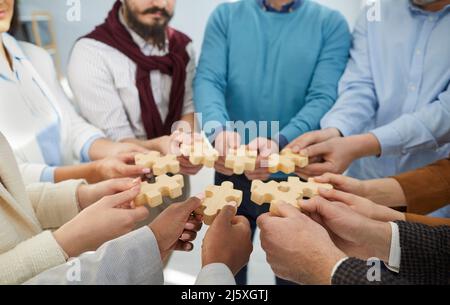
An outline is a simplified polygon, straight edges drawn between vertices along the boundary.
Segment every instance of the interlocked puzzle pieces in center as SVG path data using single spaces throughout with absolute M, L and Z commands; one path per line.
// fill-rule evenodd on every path
M 265 183 L 259 180 L 253 181 L 251 188 L 251 200 L 255 203 L 259 205 L 266 203 L 270 203 L 270 210 L 272 214 L 279 215 L 277 208 L 277 203 L 282 201 L 300 209 L 299 201 L 305 197 L 311 198 L 318 195 L 318 188 L 332 189 L 333 185 L 317 183 L 313 179 L 309 179 L 308 182 L 303 182 L 297 177 L 289 177 L 287 181 L 280 182 L 272 181 Z
M 143 182 L 141 185 L 141 192 L 136 198 L 134 202 L 136 206 L 141 206 L 147 204 L 151 207 L 157 207 L 163 203 L 163 196 L 167 196 L 173 199 L 182 196 L 182 190 L 184 186 L 184 179 L 182 175 L 177 175 L 170 177 L 166 175 L 156 177 L 156 182 L 151 184 L 147 182 Z

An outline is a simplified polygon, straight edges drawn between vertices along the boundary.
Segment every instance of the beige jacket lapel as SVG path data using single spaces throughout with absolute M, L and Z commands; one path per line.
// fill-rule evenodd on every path
M 23 219 L 27 226 L 35 233 L 39 233 L 41 229 L 40 225 L 34 213 L 33 208 L 28 198 L 25 186 L 22 179 L 16 160 L 9 144 L 3 134 L 0 131 L 0 175 L 1 179 L 0 188 L 0 197 L 11 209 L 17 213 L 19 217 Z

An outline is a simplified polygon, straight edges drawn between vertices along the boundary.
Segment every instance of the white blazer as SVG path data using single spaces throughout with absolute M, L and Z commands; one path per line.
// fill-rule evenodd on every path
M 60 164 L 50 164 L 55 167 L 66 165 L 72 165 L 82 159 L 81 153 L 86 145 L 95 138 L 105 137 L 100 130 L 85 122 L 76 112 L 60 86 L 51 57 L 45 50 L 31 44 L 17 41 L 11 36 L 7 34 L 2 34 L 3 43 L 12 58 L 16 69 L 12 74 L 4 59 L 0 59 L 0 130 L 6 137 L 12 147 L 20 166 L 20 170 L 24 178 L 26 184 L 40 181 L 44 171 L 50 167 L 46 160 L 46 156 L 54 147 L 48 144 L 45 148 L 38 140 L 38 133 L 42 128 L 58 122 L 59 126 L 60 147 L 56 159 L 60 159 Z

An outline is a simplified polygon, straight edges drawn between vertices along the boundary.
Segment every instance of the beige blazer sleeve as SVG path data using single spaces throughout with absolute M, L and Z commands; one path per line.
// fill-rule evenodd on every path
M 14 248 L 4 253 L 0 254 L 0 284 L 20 284 L 49 269 L 64 263 L 66 262 L 65 255 L 50 231 L 45 231 L 19 244 Z
M 31 202 L 37 218 L 43 229 L 54 229 L 58 228 L 75 217 L 79 212 L 79 208 L 77 194 L 78 187 L 85 182 L 82 180 L 70 180 L 56 184 L 46 183 L 32 184 L 27 187 L 27 193 Z

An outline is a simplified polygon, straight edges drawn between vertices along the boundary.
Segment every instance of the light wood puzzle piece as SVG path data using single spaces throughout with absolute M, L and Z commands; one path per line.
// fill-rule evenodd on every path
M 266 203 L 270 203 L 270 212 L 275 215 L 279 215 L 277 208 L 277 203 L 282 202 L 288 203 L 297 208 L 300 209 L 299 200 L 305 197 L 311 198 L 318 195 L 318 189 L 320 188 L 333 189 L 333 185 L 317 183 L 312 179 L 307 182 L 303 182 L 297 177 L 289 177 L 287 181 L 280 182 L 272 181 L 265 183 L 259 180 L 253 181 L 251 188 L 251 200 L 255 203 L 259 205 Z
M 143 182 L 141 185 L 141 191 L 134 201 L 136 206 L 140 206 L 148 204 L 151 208 L 161 205 L 163 202 L 163 196 L 173 199 L 181 196 L 184 185 L 184 180 L 182 175 L 177 175 L 170 177 L 166 175 L 156 177 L 156 182 L 154 183 Z
M 246 171 L 254 171 L 256 167 L 257 151 L 255 150 L 250 150 L 244 145 L 237 149 L 230 149 L 226 157 L 225 162 L 225 167 L 233 170 L 234 174 L 239 175 L 243 174 L 245 170 Z
M 272 173 L 282 172 L 286 174 L 290 174 L 295 172 L 296 166 L 302 168 L 306 167 L 309 162 L 308 157 L 300 155 L 295 153 L 290 149 L 285 149 L 279 154 L 273 154 L 269 156 L 268 164 L 269 166 L 269 172 Z
M 213 168 L 215 163 L 218 159 L 219 155 L 218 151 L 211 147 L 203 140 L 195 140 L 193 145 L 185 144 L 181 144 L 180 149 L 182 154 L 189 157 L 189 161 L 194 165 L 199 165 L 201 164 L 209 168 Z
M 312 198 L 319 195 L 319 191 L 318 193 L 319 188 L 327 189 L 330 190 L 334 188 L 331 184 L 319 183 L 315 182 L 314 178 L 310 178 L 309 177 L 308 182 L 303 182 L 297 177 L 288 177 L 288 182 L 298 191 L 302 193 L 304 198 L 305 197 Z
M 203 215 L 203 220 L 206 225 L 211 225 L 219 212 L 223 209 L 222 208 L 231 202 L 236 202 L 238 207 L 241 205 L 243 193 L 239 190 L 235 190 L 233 187 L 233 183 L 226 181 L 219 186 L 210 186 L 206 189 L 205 193 L 206 197 L 203 199 L 201 207 L 196 211 L 199 214 Z
M 251 200 L 258 205 L 262 205 L 266 203 L 270 203 L 270 212 L 275 215 L 279 215 L 277 208 L 277 203 L 281 201 L 290 204 L 299 209 L 300 207 L 298 201 L 303 198 L 302 192 L 295 186 L 288 182 L 280 182 L 272 181 L 265 183 L 259 180 L 253 180 L 251 187 Z
M 135 164 L 148 168 L 152 169 L 153 174 L 157 176 L 162 175 L 169 173 L 175 174 L 179 173 L 180 169 L 180 164 L 178 160 L 176 155 L 169 154 L 165 156 L 161 156 L 160 152 L 154 151 L 149 152 L 151 153 L 145 154 L 137 154 L 135 157 Z

